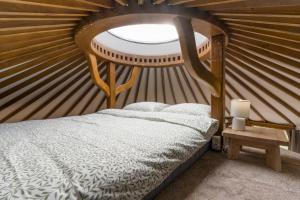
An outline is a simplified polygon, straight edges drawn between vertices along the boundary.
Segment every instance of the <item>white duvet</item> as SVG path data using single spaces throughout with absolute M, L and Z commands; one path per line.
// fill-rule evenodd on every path
M 147 112 L 113 109 L 109 109 L 97 113 L 81 116 L 55 119 L 31 121 L 7 124 L 0 124 L 0 199 L 137 199 L 141 199 L 160 184 L 177 166 L 187 160 L 203 145 L 207 142 L 217 129 L 218 125 L 217 121 L 209 117 L 157 112 Z

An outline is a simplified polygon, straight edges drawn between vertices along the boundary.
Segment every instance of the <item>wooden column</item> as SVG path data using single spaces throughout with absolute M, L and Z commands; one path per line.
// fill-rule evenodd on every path
M 116 102 L 116 88 L 115 71 L 115 63 L 111 62 L 110 62 L 107 69 L 107 83 L 109 86 L 110 90 L 110 94 L 107 98 L 107 108 L 115 108 Z
M 217 35 L 211 37 L 211 72 L 217 79 L 220 84 L 220 93 L 219 97 L 217 97 L 213 95 L 211 95 L 211 111 L 212 117 L 219 120 L 219 128 L 217 132 L 217 135 L 221 135 L 221 134 L 223 130 L 225 117 L 225 72 L 224 61 L 224 46 L 225 40 L 224 35 Z

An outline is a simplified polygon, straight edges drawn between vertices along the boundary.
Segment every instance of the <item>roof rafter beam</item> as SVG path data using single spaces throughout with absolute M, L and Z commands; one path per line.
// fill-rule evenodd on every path
M 117 3 L 123 6 L 128 6 L 128 1 L 126 0 L 115 0 Z
M 83 6 L 82 3 L 76 2 L 76 1 L 72 3 L 67 1 L 60 1 L 62 2 L 45 0 L 44 1 L 34 0 L 0 0 L 0 2 L 11 3 L 12 5 L 15 4 L 19 4 L 42 7 L 51 8 L 56 8 L 69 10 L 86 11 L 94 11 L 94 12 L 98 11 L 95 7 L 91 6 Z M 86 3 L 85 5 L 87 5 Z
M 177 5 L 191 2 L 196 1 L 194 0 L 170 0 L 168 1 L 169 5 Z
M 155 5 L 157 5 L 165 2 L 167 0 L 154 0 L 151 2 Z
M 106 8 L 111 8 L 113 7 L 112 0 L 76 0 L 76 1 L 87 4 L 96 6 Z
M 187 7 L 201 7 L 210 6 L 221 5 L 234 3 L 244 1 L 246 0 L 213 0 L 215 1 L 207 0 L 200 0 L 198 1 L 194 1 L 186 4 Z
M 236 2 L 235 1 L 234 5 L 227 3 L 225 4 L 211 5 L 215 7 L 211 7 L 213 11 L 222 10 L 244 10 L 248 10 L 253 8 L 257 9 L 258 8 L 277 7 L 280 7 L 298 5 L 299 7 L 300 3 L 299 0 L 274 0 L 270 1 L 262 0 L 256 0 L 246 1 L 242 0 L 244 1 Z

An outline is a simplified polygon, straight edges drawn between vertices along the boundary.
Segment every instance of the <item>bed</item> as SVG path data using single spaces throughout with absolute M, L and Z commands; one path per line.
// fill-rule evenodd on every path
M 114 109 L 108 109 L 95 113 L 86 115 L 44 120 L 37 120 L 0 125 L 0 199 L 130 199 L 152 199 L 169 180 L 188 166 L 184 163 L 192 162 L 198 156 L 204 152 L 211 138 L 218 128 L 218 121 L 208 116 L 166 112 L 160 111 L 151 111 L 147 112 L 138 110 Z

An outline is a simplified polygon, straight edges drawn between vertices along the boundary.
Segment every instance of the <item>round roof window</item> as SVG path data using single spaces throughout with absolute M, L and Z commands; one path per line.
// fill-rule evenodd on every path
M 178 40 L 178 34 L 176 29 L 175 26 L 168 24 L 139 24 L 137 25 L 132 25 L 124 26 L 112 29 L 111 28 L 108 32 L 121 39 L 126 40 L 132 42 L 149 44 L 153 44 L 166 43 Z
M 112 60 L 115 62 L 132 65 L 133 64 L 141 66 L 165 66 L 178 64 L 183 62 L 178 34 L 175 26 L 168 24 L 141 24 L 137 25 L 128 25 L 112 29 L 102 32 L 95 36 L 91 43 L 93 51 L 101 57 L 107 60 Z M 198 51 L 199 57 L 207 54 L 210 48 L 208 38 L 195 31 L 195 40 Z

